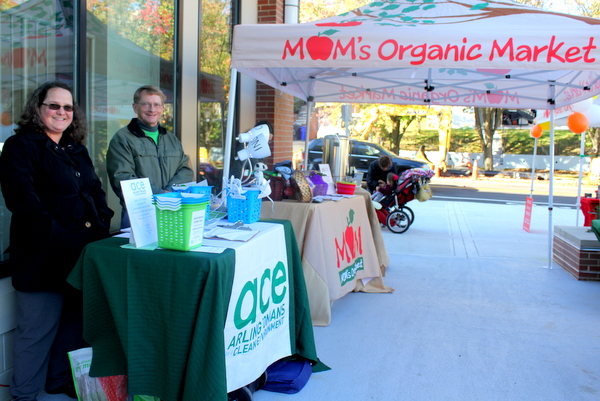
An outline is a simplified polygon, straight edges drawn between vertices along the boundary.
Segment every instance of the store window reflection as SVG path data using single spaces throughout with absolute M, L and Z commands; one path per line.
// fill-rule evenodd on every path
M 75 31 L 73 2 L 52 0 L 11 1 L 0 2 L 0 152 L 6 138 L 14 134 L 15 123 L 19 120 L 25 101 L 33 90 L 46 81 L 59 80 L 73 86 L 74 35 Z M 10 215 L 4 204 L 4 199 L 0 197 L 0 262 L 7 261 L 6 249 L 8 245 L 8 238 Z
M 173 119 L 176 114 L 174 102 L 175 78 L 174 50 L 175 34 L 175 0 L 150 0 L 146 1 L 126 0 L 114 0 L 109 2 L 102 0 L 87 0 L 87 73 L 88 119 L 93 138 L 88 145 L 98 172 L 108 196 L 109 206 L 120 215 L 119 203 L 108 182 L 105 157 L 108 144 L 116 131 L 127 124 L 135 115 L 132 108 L 134 91 L 142 85 L 154 85 L 160 87 L 167 97 L 162 125 L 179 136 Z M 113 221 L 114 230 L 119 222 Z
M 13 134 L 14 125 L 19 119 L 24 102 L 33 90 L 46 81 L 59 80 L 66 82 L 86 98 L 76 100 L 85 105 L 89 128 L 88 147 L 98 174 L 107 193 L 110 207 L 119 215 L 120 209 L 119 203 L 108 182 L 105 157 L 109 141 L 117 130 L 128 123 L 135 116 L 131 107 L 135 90 L 144 84 L 159 86 L 168 98 L 161 124 L 178 135 L 176 82 L 181 79 L 176 76 L 177 8 L 182 2 L 171 0 L 87 0 L 83 3 L 69 0 L 1 0 L 0 6 L 0 151 L 6 138 Z M 197 149 L 185 149 L 191 158 L 196 157 L 200 164 L 199 173 L 211 179 L 211 185 L 220 186 L 223 155 L 230 73 L 231 0 L 202 0 L 200 44 Z M 10 217 L 0 196 L 0 264 L 8 258 L 3 252 L 7 248 Z M 85 49 L 84 66 L 75 66 L 76 54 L 76 37 L 82 37 L 76 23 L 84 12 L 86 17 L 85 43 L 77 49 Z M 197 41 L 186 38 L 182 45 L 198 46 Z M 85 4 L 85 9 L 77 9 L 77 4 Z M 117 218 L 112 224 L 118 226 Z
M 202 18 L 200 59 L 201 71 L 199 79 L 200 106 L 198 132 L 199 179 L 206 178 L 209 184 L 219 188 L 221 183 L 224 154 L 225 123 L 230 76 L 230 42 L 231 20 L 231 0 L 202 0 Z

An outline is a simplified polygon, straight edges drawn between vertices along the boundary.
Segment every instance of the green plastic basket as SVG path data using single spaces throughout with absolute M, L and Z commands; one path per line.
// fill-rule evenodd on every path
M 204 222 L 206 218 L 206 211 L 208 203 L 199 203 L 190 205 L 181 205 L 180 209 L 176 211 L 160 209 L 157 205 L 156 207 L 158 242 L 159 247 L 169 249 L 185 251 L 198 247 L 202 244 Z M 203 215 L 199 212 L 204 211 Z

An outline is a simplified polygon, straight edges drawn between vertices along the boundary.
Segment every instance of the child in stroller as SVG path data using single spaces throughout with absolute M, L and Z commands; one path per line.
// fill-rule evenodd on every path
M 389 172 L 386 178 L 386 185 L 382 186 L 376 188 L 371 197 L 374 202 L 379 202 L 385 197 L 392 194 L 395 187 L 397 183 L 398 177 L 395 173 Z
M 421 169 L 410 169 L 403 172 L 397 185 L 390 194 L 381 198 L 379 202 L 380 206 L 376 211 L 380 223 L 386 225 L 393 233 L 402 233 L 406 231 L 414 221 L 414 212 L 406 204 L 414 199 L 421 186 L 433 176 L 433 171 Z

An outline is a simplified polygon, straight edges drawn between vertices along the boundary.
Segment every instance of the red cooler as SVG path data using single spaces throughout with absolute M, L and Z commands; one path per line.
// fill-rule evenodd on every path
M 591 226 L 591 221 L 597 218 L 596 215 L 596 209 L 600 203 L 600 199 L 595 198 L 591 198 L 581 197 L 581 204 L 580 208 L 583 213 L 584 217 L 584 226 Z

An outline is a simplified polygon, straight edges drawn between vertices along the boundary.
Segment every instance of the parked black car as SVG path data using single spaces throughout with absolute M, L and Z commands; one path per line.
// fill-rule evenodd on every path
M 398 173 L 413 168 L 429 168 L 428 163 L 406 158 L 402 158 L 377 144 L 355 139 L 350 139 L 349 162 L 348 167 L 354 167 L 357 172 L 361 172 L 365 174 L 363 178 L 366 179 L 366 174 L 371 163 L 383 155 L 389 155 L 398 167 Z M 317 138 L 310 142 L 308 148 L 309 152 L 308 159 L 309 169 L 318 169 L 318 164 L 322 163 L 324 138 Z

